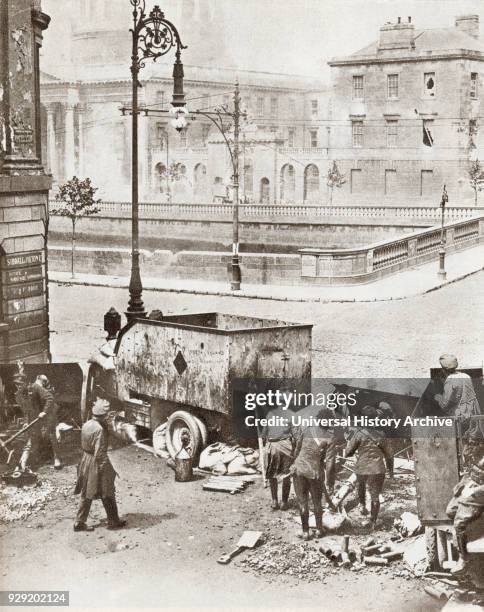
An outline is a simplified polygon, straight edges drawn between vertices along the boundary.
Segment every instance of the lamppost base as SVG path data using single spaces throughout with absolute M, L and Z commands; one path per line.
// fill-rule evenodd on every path
M 438 273 L 439 278 L 441 281 L 445 281 L 446 279 L 447 274 L 445 270 L 439 270 Z
M 232 260 L 232 269 L 231 290 L 236 291 L 240 290 L 241 286 L 241 271 L 238 256 L 234 256 Z

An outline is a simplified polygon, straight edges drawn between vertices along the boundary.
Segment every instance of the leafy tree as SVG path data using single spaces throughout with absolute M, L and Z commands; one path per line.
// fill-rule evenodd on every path
M 471 188 L 474 190 L 474 202 L 477 207 L 478 200 L 478 192 L 484 190 L 484 171 L 478 159 L 471 162 L 469 168 L 469 180 Z
M 332 203 L 333 195 L 333 191 L 335 187 L 339 188 L 346 183 L 346 176 L 341 173 L 335 160 L 328 170 L 327 179 L 327 184 L 330 189 L 330 206 Z
M 96 205 L 100 204 L 101 200 L 94 197 L 97 190 L 98 189 L 92 186 L 90 177 L 82 180 L 75 176 L 59 187 L 55 200 L 60 205 L 51 210 L 52 214 L 67 217 L 71 220 L 72 225 L 71 242 L 71 274 L 74 279 L 74 259 L 76 235 L 76 224 L 82 217 L 95 215 L 100 212 L 100 208 Z

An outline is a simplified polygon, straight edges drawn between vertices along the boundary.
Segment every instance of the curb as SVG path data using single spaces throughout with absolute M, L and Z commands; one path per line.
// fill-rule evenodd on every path
M 151 291 L 186 294 L 225 297 L 230 297 L 284 302 L 305 303 L 361 303 L 395 301 L 425 295 L 441 289 L 446 286 L 464 279 L 484 270 L 484 265 L 476 270 L 461 275 L 451 280 L 445 281 L 431 288 L 414 293 L 410 293 L 403 296 L 379 298 L 337 298 L 331 299 L 320 297 L 292 298 L 287 296 L 283 297 L 271 296 L 265 296 L 255 293 L 241 293 L 233 291 L 213 291 L 179 288 L 171 288 L 151 286 L 147 282 L 142 289 L 145 291 Z M 129 280 L 124 283 L 118 281 L 107 283 L 83 280 L 79 279 L 61 280 L 53 278 L 48 281 L 60 285 L 72 285 L 115 288 L 122 289 L 127 289 L 129 284 Z

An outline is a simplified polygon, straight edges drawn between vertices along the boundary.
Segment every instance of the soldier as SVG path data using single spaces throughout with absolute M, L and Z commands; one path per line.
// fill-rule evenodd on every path
M 97 399 L 93 406 L 92 413 L 92 418 L 83 425 L 81 433 L 81 445 L 83 452 L 78 468 L 78 477 L 74 493 L 82 495 L 73 531 L 92 531 L 94 527 L 89 527 L 86 523 L 93 499 L 101 499 L 107 515 L 108 529 L 117 529 L 126 526 L 126 521 L 119 518 L 117 505 L 115 497 L 115 479 L 117 475 L 110 461 L 107 453 L 108 445 L 108 432 L 106 419 L 110 406 L 106 400 Z
M 468 525 L 480 518 L 484 511 L 484 458 L 481 458 L 479 462 L 473 465 L 467 473 L 461 479 L 454 489 L 454 495 L 447 507 L 447 515 L 453 520 L 458 548 L 460 555 L 457 565 L 451 570 L 453 574 L 460 574 L 466 571 L 469 559 L 469 555 L 467 551 L 467 535 L 466 533 Z
M 437 394 L 433 397 L 444 413 L 451 416 L 460 417 L 463 423 L 467 427 L 462 436 L 463 442 L 463 456 L 465 465 L 472 465 L 475 459 L 479 460 L 482 453 L 484 435 L 483 426 L 478 419 L 470 419 L 481 414 L 481 412 L 471 377 L 463 372 L 457 372 L 458 360 L 454 355 L 444 354 L 439 359 L 445 378 L 442 394 Z
M 54 468 L 58 470 L 62 468 L 62 464 L 60 459 L 56 434 L 57 418 L 57 407 L 51 387 L 47 376 L 40 374 L 31 386 L 29 395 L 31 410 L 31 419 L 42 418 L 41 424 L 37 424 L 31 432 L 23 449 L 19 464 L 19 468 L 23 471 L 29 468 L 30 460 L 30 456 L 33 454 L 36 460 L 42 444 L 43 440 L 48 439 L 52 450 L 54 461 Z
M 344 455 L 348 457 L 358 451 L 355 472 L 357 476 L 359 502 L 362 515 L 367 515 L 368 511 L 366 507 L 366 490 L 368 486 L 371 499 L 370 524 L 371 530 L 375 529 L 380 507 L 380 495 L 382 491 L 385 478 L 385 461 L 390 455 L 384 433 L 376 428 L 371 430 L 361 427 L 348 441 Z M 372 419 L 376 418 L 377 410 L 372 406 L 365 406 L 361 411 L 362 415 Z
M 295 445 L 294 453 L 295 457 L 294 462 L 290 469 L 299 508 L 302 528 L 302 536 L 305 541 L 310 540 L 309 525 L 309 494 L 313 503 L 315 520 L 318 538 L 323 537 L 324 533 L 322 521 L 322 496 L 324 496 L 331 510 L 335 509 L 326 489 L 325 480 L 325 455 L 331 443 L 332 435 L 320 427 L 314 426 L 298 426 L 292 428 L 292 434 Z M 320 416 L 326 412 L 323 408 L 316 416 Z M 304 416 L 308 416 L 307 409 Z

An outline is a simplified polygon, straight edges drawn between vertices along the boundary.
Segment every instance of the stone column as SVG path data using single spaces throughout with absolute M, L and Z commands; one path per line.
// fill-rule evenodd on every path
M 48 168 L 51 174 L 56 178 L 57 169 L 56 156 L 56 145 L 55 122 L 55 106 L 48 106 L 46 110 L 47 114 L 47 162 Z
M 64 166 L 65 174 L 64 180 L 70 180 L 75 173 L 75 154 L 74 131 L 74 105 L 68 104 L 64 106 L 65 112 L 65 130 L 64 134 L 65 142 L 64 141 L 65 147 L 64 153 L 65 157 L 65 164 Z

